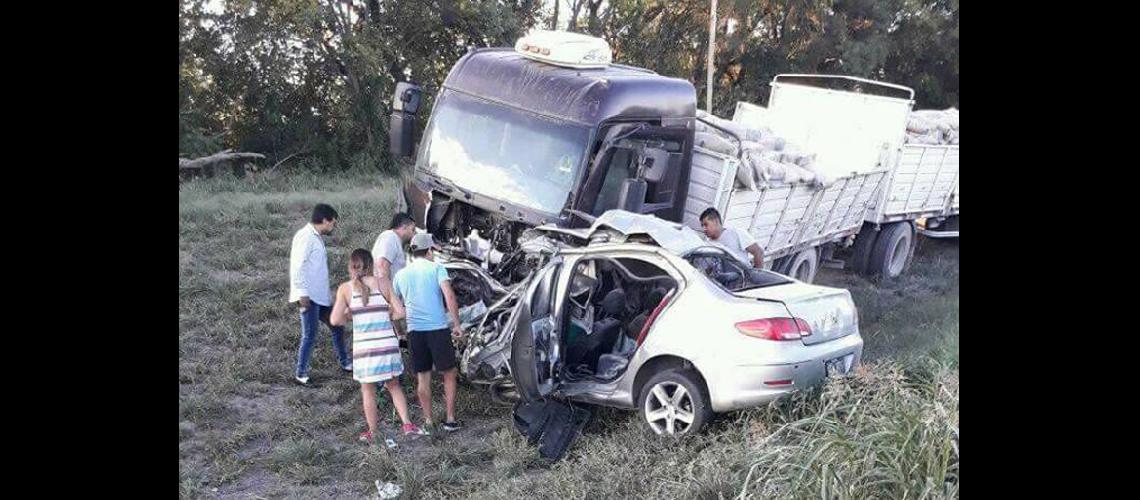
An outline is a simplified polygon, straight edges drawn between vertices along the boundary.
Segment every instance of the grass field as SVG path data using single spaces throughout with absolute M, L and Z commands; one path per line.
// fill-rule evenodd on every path
M 217 178 L 191 181 L 179 185 L 179 489 L 183 498 L 359 498 L 375 495 L 375 479 L 402 485 L 405 498 L 606 498 L 610 497 L 671 498 L 941 498 L 958 496 L 958 415 L 959 243 L 922 239 L 909 273 L 897 282 L 877 286 L 844 271 L 822 270 L 817 282 L 851 289 L 858 307 L 865 344 L 864 365 L 856 377 L 761 408 L 722 415 L 703 434 L 675 442 L 650 435 L 633 412 L 599 409 L 564 461 L 547 465 L 512 427 L 510 407 L 494 403 L 486 394 L 460 384 L 459 412 L 467 427 L 456 434 L 400 441 L 396 449 L 360 446 L 354 438 L 364 427 L 358 384 L 339 373 L 324 326 L 314 353 L 311 375 L 321 388 L 298 388 L 288 383 L 300 334 L 295 309 L 286 303 L 289 244 L 316 202 L 330 202 L 342 216 L 337 231 L 327 240 L 333 284 L 346 279 L 346 255 L 356 247 L 369 248 L 395 208 L 397 183 L 371 174 L 353 173 L 322 179 L 313 174 L 264 174 L 253 179 Z M 397 421 L 386 395 L 381 399 L 385 430 L 395 436 Z M 436 387 L 437 409 L 443 393 Z

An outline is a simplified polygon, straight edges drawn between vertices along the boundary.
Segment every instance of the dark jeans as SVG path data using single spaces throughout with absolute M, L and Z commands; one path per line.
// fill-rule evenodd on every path
M 295 371 L 296 377 L 304 377 L 308 375 L 310 359 L 318 329 L 319 322 L 325 323 L 331 331 L 333 344 L 340 366 L 346 368 L 351 368 L 352 360 L 345 343 L 343 326 L 334 326 L 329 323 L 329 316 L 331 312 L 331 306 L 323 306 L 311 301 L 311 306 L 305 311 L 300 313 L 302 332 L 301 341 Z

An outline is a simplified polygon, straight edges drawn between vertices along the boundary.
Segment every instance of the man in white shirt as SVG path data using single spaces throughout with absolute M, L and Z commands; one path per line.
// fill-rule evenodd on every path
M 758 269 L 763 266 L 763 253 L 757 242 L 748 232 L 729 227 L 724 227 L 719 212 L 714 208 L 710 207 L 703 212 L 700 217 L 702 228 L 710 241 L 725 249 L 743 263 L 749 264 Z
M 375 274 L 378 280 L 386 281 L 391 290 L 393 277 L 406 266 L 407 258 L 404 247 L 416 233 L 416 225 L 411 216 L 406 213 L 401 212 L 394 215 L 388 229 L 382 232 L 375 241 L 371 252 L 374 260 Z M 407 331 L 406 326 L 405 312 L 397 306 L 393 305 L 392 318 L 394 328 L 400 338 L 406 338 Z
M 404 248 L 416 233 L 416 226 L 414 220 L 407 214 L 403 212 L 394 214 L 388 229 L 382 232 L 377 238 L 372 248 L 372 253 L 375 264 L 375 274 L 380 279 L 386 279 L 390 282 L 397 272 L 405 267 L 407 258 Z
M 321 236 L 330 234 L 336 226 L 337 212 L 328 204 L 317 204 L 312 211 L 311 222 L 295 233 L 290 253 L 290 286 L 289 303 L 300 302 L 300 312 L 302 335 L 294 376 L 295 381 L 301 385 L 309 385 L 309 360 L 318 329 L 318 323 L 323 322 L 330 328 L 335 351 L 342 370 L 348 373 L 352 373 L 352 361 L 345 343 L 343 326 L 333 326 L 329 321 L 332 305 L 328 273 L 327 252 Z

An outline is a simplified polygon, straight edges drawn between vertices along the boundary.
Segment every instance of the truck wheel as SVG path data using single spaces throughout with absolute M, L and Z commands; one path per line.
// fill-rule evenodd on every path
M 871 253 L 874 245 L 879 234 L 874 225 L 869 223 L 864 223 L 858 234 L 852 247 L 851 254 L 848 259 L 847 265 L 855 272 L 861 274 L 866 274 Z
M 785 256 L 773 260 L 771 264 L 771 271 L 781 274 L 788 275 L 788 265 L 791 259 L 791 256 Z
M 658 435 L 676 437 L 698 433 L 712 417 L 711 403 L 700 377 L 694 371 L 670 369 L 656 374 L 643 386 L 639 399 L 642 419 L 651 430 Z
M 908 221 L 894 223 L 886 226 L 877 239 L 872 249 L 868 270 L 871 276 L 886 279 L 893 279 L 902 274 L 909 262 L 915 242 L 913 225 Z
M 788 276 L 805 283 L 812 283 L 818 269 L 818 253 L 815 246 L 801 251 L 791 257 L 787 265 L 785 274 Z

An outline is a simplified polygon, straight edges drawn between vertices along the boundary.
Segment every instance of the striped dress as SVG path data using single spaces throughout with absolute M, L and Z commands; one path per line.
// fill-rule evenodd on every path
M 401 374 L 403 370 L 399 342 L 389 317 L 389 306 L 381 293 L 377 290 L 371 290 L 367 307 L 363 304 L 359 293 L 353 289 L 350 306 L 353 328 L 353 378 L 362 383 L 384 382 Z

